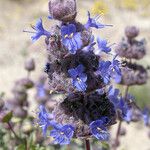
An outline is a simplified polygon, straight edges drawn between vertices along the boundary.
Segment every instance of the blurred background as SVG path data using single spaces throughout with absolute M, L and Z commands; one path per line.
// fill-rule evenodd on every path
M 36 70 L 32 74 L 32 78 L 37 79 L 43 70 L 46 60 L 46 52 L 44 44 L 44 38 L 41 38 L 38 42 L 32 43 L 30 39 L 30 35 L 22 32 L 25 30 L 30 30 L 30 25 L 35 23 L 40 16 L 43 20 L 45 28 L 48 29 L 52 26 L 53 22 L 47 19 L 48 13 L 48 0 L 0 0 L 0 87 L 0 91 L 5 93 L 6 97 L 11 95 L 11 89 L 13 84 L 15 80 L 24 76 L 27 74 L 23 66 L 26 58 L 31 57 L 35 59 L 36 65 Z M 107 24 L 111 24 L 114 26 L 111 28 L 106 28 L 98 31 L 100 32 L 93 33 L 102 36 L 107 39 L 111 43 L 118 43 L 124 35 L 124 30 L 127 25 L 133 25 L 137 26 L 140 30 L 140 34 L 139 39 L 145 38 L 147 42 L 147 55 L 141 60 L 137 63 L 143 64 L 145 66 L 150 65 L 150 4 L 150 0 L 78 0 L 78 20 L 83 23 L 85 23 L 87 19 L 87 10 L 89 10 L 93 15 L 97 14 L 101 15 L 100 21 Z M 119 149 L 138 150 L 150 150 L 150 140 L 147 136 L 147 129 L 140 124 L 131 124 L 128 128 L 128 132 L 127 136 L 122 139 L 122 147 Z M 136 100 L 141 107 L 144 107 L 145 105 L 150 106 L 150 79 L 147 84 L 142 86 L 134 86 L 130 91 L 136 98 Z M 34 104 L 34 100 L 35 99 L 31 98 L 31 103 Z

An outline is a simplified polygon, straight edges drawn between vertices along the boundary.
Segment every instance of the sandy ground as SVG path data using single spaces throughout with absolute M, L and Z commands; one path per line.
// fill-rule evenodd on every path
M 10 95 L 10 91 L 14 81 L 19 78 L 26 76 L 23 66 L 24 62 L 27 57 L 34 57 L 37 65 L 36 70 L 32 75 L 32 78 L 36 79 L 42 70 L 45 63 L 46 53 L 43 43 L 43 39 L 41 39 L 37 42 L 33 44 L 29 39 L 29 35 L 22 32 L 23 29 L 29 29 L 29 25 L 32 23 L 35 23 L 36 19 L 42 16 L 47 28 L 52 23 L 46 19 L 48 13 L 47 4 L 47 0 L 28 0 L 24 1 L 18 0 L 18 2 L 14 0 L 0 0 L 0 86 L 1 84 L 0 92 L 4 91 L 8 97 Z M 115 43 L 119 41 L 120 37 L 122 37 L 124 31 L 124 27 L 128 25 L 136 25 L 140 28 L 141 32 L 141 37 L 145 37 L 149 43 L 147 44 L 148 50 L 150 47 L 150 16 L 145 17 L 141 17 L 138 12 L 125 11 L 121 10 L 115 9 L 111 3 L 112 1 L 107 0 L 110 10 L 108 15 L 102 17 L 103 22 L 114 25 L 113 28 L 105 29 L 96 34 L 100 35 L 108 39 L 111 43 Z M 147 138 L 147 129 L 140 124 L 132 124 L 128 127 L 125 123 L 124 125 L 127 129 L 127 136 L 121 139 L 122 145 L 118 150 L 150 150 L 150 139 Z M 92 1 L 83 0 L 78 2 L 79 10 L 80 10 L 79 15 L 78 19 L 82 22 L 86 22 L 86 14 L 87 10 L 90 10 L 91 4 Z M 149 62 L 150 51 L 148 51 L 148 54 L 142 62 L 144 64 L 148 64 Z M 139 91 L 144 90 L 149 91 L 148 84 L 142 88 L 136 89 Z M 150 98 L 150 92 L 145 93 L 145 98 Z M 113 136 L 117 126 L 114 126 Z

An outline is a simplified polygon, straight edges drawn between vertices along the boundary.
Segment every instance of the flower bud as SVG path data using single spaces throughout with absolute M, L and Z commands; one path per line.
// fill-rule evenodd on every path
M 125 30 L 125 33 L 128 38 L 131 39 L 136 38 L 134 37 L 138 36 L 139 32 L 139 29 L 137 27 L 133 26 L 127 26 Z
M 13 93 L 25 93 L 26 91 L 25 87 L 18 83 L 21 81 L 19 81 L 17 82 L 16 83 L 12 90 Z
M 22 118 L 22 119 L 26 117 L 27 115 L 27 111 L 19 107 L 16 107 L 13 113 L 14 113 L 14 116 L 17 117 Z
M 22 131 L 26 134 L 28 134 L 32 132 L 33 130 L 33 128 L 31 122 L 27 121 L 29 122 L 25 122 L 22 126 Z
M 25 62 L 25 68 L 27 71 L 31 71 L 35 70 L 35 64 L 34 59 L 31 58 L 29 59 Z
M 28 97 L 27 93 L 15 93 L 14 95 L 16 100 L 18 100 L 19 105 L 20 105 L 24 104 L 22 103 L 27 100 L 27 95 Z
M 126 85 L 130 86 L 128 85 L 141 85 L 146 83 L 148 79 L 148 74 L 146 69 L 141 65 L 139 65 L 135 63 L 126 63 L 126 67 L 122 67 L 121 69 L 122 73 L 122 80 L 120 84 Z
M 132 59 L 132 58 L 137 60 L 141 59 L 145 56 L 146 52 L 146 45 L 144 40 L 136 41 L 137 40 L 132 41 L 132 44 L 127 41 L 128 40 L 123 39 L 116 47 L 115 49 L 117 53 L 120 57 L 124 57 L 128 59 Z
M 76 0 L 50 0 L 49 3 L 49 12 L 52 18 L 62 21 L 66 22 L 73 21 L 75 19 L 76 15 Z
M 29 89 L 33 87 L 34 85 L 33 81 L 28 78 L 24 78 L 20 80 L 15 84 L 20 84 L 20 86 L 24 86 L 21 88 L 25 87 L 25 89 Z
M 8 108 L 10 110 L 14 110 L 16 107 L 17 106 L 21 104 L 19 103 L 23 103 L 19 101 L 15 98 L 10 98 L 12 99 L 7 99 L 5 103 L 7 109 Z

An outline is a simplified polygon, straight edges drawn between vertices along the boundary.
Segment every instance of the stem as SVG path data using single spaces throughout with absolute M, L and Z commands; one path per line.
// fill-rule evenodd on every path
M 20 140 L 19 136 L 16 134 L 11 125 L 9 121 L 8 123 L 7 123 L 11 131 L 14 135 L 16 138 Z
M 116 150 L 119 142 L 120 132 L 121 130 L 122 120 L 120 120 L 118 126 L 115 140 L 114 150 Z M 127 98 L 129 89 L 129 86 L 126 86 L 125 91 L 125 95 L 124 93 L 125 100 L 124 98 L 125 102 L 127 102 Z
M 125 97 L 124 95 L 125 99 L 125 103 L 127 100 L 128 93 L 129 89 L 129 86 L 126 86 L 125 93 Z
M 89 139 L 86 139 L 85 142 L 85 150 L 90 150 L 90 143 Z
M 7 123 L 11 131 L 14 135 L 16 138 L 17 139 L 21 142 L 23 142 L 25 145 L 25 150 L 29 150 L 28 147 L 28 145 L 27 138 L 23 139 L 20 138 L 16 133 L 12 127 L 9 121 L 8 123 Z
M 67 145 L 67 149 L 66 147 L 67 150 L 71 150 L 70 145 Z
M 28 147 L 27 137 L 26 139 L 25 137 L 25 150 L 29 150 Z
M 116 136 L 114 148 L 114 150 L 116 150 L 119 142 L 119 138 L 121 129 L 122 121 L 120 120 L 119 122 L 117 131 Z
M 27 74 L 27 78 L 30 78 L 30 71 L 28 71 Z

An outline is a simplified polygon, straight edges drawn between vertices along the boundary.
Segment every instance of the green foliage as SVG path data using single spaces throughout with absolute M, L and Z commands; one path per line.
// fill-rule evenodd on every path
M 5 134 L 5 133 L 0 127 L 0 150 L 7 150 L 7 148 L 5 144 L 4 138 Z
M 106 142 L 102 142 L 102 149 L 105 150 L 110 150 L 109 144 Z
M 4 123 L 8 123 L 11 119 L 13 115 L 12 111 L 9 112 L 3 117 L 2 122 Z
M 30 147 L 30 150 L 46 150 L 46 148 L 42 147 L 41 147 L 38 145 L 30 145 L 29 149 Z M 26 150 L 26 146 L 23 144 L 22 144 L 18 146 L 14 149 L 17 150 Z

